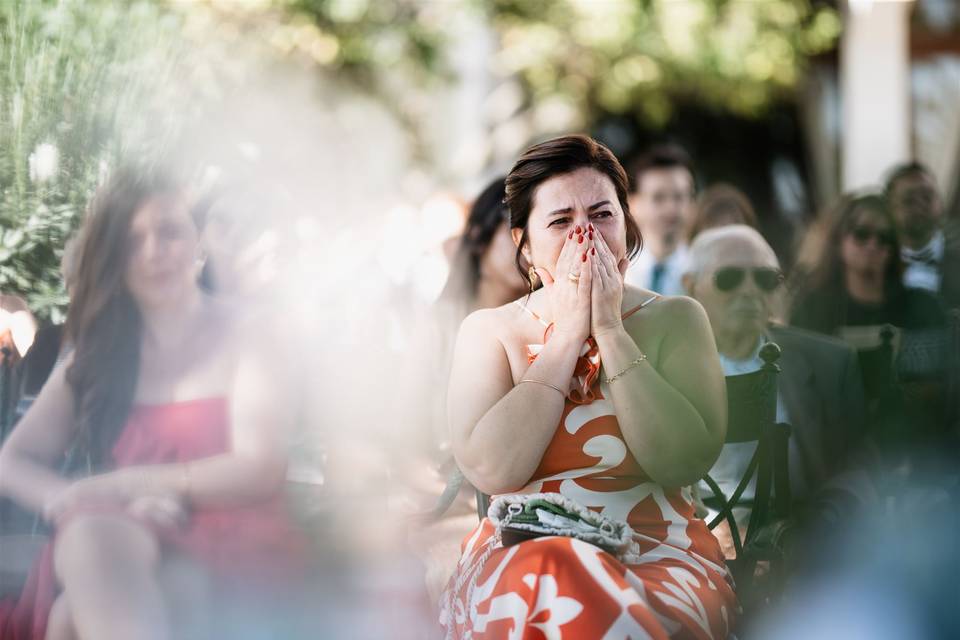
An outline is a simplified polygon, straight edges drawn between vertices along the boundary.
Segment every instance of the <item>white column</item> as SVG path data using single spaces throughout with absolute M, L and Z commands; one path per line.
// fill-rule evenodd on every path
M 844 191 L 879 184 L 891 165 L 911 158 L 910 130 L 909 23 L 912 0 L 848 0 L 840 53 L 842 117 L 841 180 Z

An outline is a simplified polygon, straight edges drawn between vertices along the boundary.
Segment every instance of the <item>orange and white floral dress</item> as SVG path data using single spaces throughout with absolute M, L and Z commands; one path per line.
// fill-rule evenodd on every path
M 634 543 L 620 559 L 586 542 L 571 537 L 541 537 L 507 547 L 495 547 L 495 528 L 487 517 L 463 542 L 461 558 L 441 600 L 440 620 L 450 637 L 482 639 L 604 639 L 727 638 L 738 607 L 720 547 L 704 522 L 696 517 L 690 500 L 680 489 L 668 490 L 651 481 L 629 451 L 619 427 L 614 408 L 599 380 L 599 352 L 592 338 L 584 345 L 558 427 L 530 483 L 518 493 L 556 492 L 610 518 L 627 521 L 634 532 Z M 533 362 L 543 345 L 529 345 L 528 358 Z M 625 315 L 629 315 L 657 298 L 652 298 Z M 545 343 L 552 329 L 547 326 Z

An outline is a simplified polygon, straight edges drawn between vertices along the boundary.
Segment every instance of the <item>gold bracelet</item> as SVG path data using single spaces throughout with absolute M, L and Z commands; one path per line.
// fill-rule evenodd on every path
M 613 376 L 609 377 L 605 380 L 606 384 L 610 384 L 622 376 L 645 360 L 647 360 L 646 354 L 641 353 L 640 357 L 631 362 L 628 366 Z
M 566 397 L 566 393 L 558 387 L 546 382 L 538 380 L 530 379 L 523 379 L 517 384 L 528 383 L 533 383 L 542 385 L 553 389 L 559 392 L 562 396 Z

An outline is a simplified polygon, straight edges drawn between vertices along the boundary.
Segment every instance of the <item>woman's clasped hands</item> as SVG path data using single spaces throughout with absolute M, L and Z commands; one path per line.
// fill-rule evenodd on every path
M 595 337 L 616 330 L 622 326 L 621 311 L 623 296 L 624 276 L 630 261 L 626 258 L 617 258 L 610 249 L 602 235 L 591 223 L 586 226 L 578 225 L 568 233 L 552 274 L 544 268 L 535 268 L 543 283 L 554 325 L 554 335 L 564 335 L 581 342 L 591 335 Z
M 165 528 L 176 528 L 187 520 L 187 511 L 181 498 L 171 491 L 149 486 L 144 482 L 142 473 L 136 468 L 126 468 L 78 479 L 56 493 L 48 500 L 43 509 L 43 518 L 49 522 L 56 523 L 76 510 L 112 508 L 120 510 L 137 519 L 148 521 Z

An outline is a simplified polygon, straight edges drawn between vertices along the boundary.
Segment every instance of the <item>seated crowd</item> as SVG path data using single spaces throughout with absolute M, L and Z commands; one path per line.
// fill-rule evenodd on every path
M 761 496 L 757 481 L 734 493 L 756 464 L 760 443 L 729 440 L 727 380 L 764 369 L 768 342 L 779 347 L 772 425 L 788 425 L 785 458 L 765 459 L 789 480 L 789 511 L 781 514 L 802 537 L 806 524 L 871 508 L 892 492 L 887 470 L 910 475 L 928 450 L 954 451 L 957 429 L 957 315 L 960 308 L 960 243 L 929 170 L 913 162 L 893 169 L 882 192 L 844 195 L 809 234 L 817 249 L 787 270 L 759 230 L 763 226 L 748 197 L 730 184 L 714 184 L 698 193 L 693 160 L 676 145 L 655 147 L 625 168 L 609 149 L 589 137 L 572 134 L 527 148 L 506 176 L 494 180 L 474 203 L 431 322 L 418 327 L 435 379 L 401 380 L 402 394 L 421 407 L 422 423 L 410 428 L 426 455 L 397 465 L 441 468 L 453 479 L 440 507 L 417 522 L 414 537 L 443 633 L 452 638 L 726 638 L 746 627 L 756 603 L 774 601 L 780 582 L 746 601 L 731 567 Z M 212 604 L 226 598 L 235 613 L 266 596 L 244 579 L 255 576 L 283 594 L 303 586 L 310 542 L 294 523 L 281 494 L 289 458 L 283 435 L 295 420 L 292 375 L 283 359 L 251 347 L 250 325 L 233 312 L 247 289 L 227 266 L 241 254 L 222 243 L 225 211 L 242 206 L 229 198 L 195 204 L 181 185 L 118 173 L 94 199 L 85 229 L 63 259 L 71 304 L 66 326 L 43 328 L 10 375 L 22 389 L 0 455 L 0 493 L 37 515 L 50 535 L 18 600 L 0 600 L 0 638 L 127 638 L 210 637 Z M 707 525 L 722 508 L 706 476 L 734 503 L 735 530 Z
M 449 636 L 500 637 L 508 630 L 554 630 L 559 637 L 599 636 L 637 624 L 637 637 L 722 637 L 743 624 L 715 581 L 720 575 L 733 584 L 721 561 L 735 556 L 729 528 L 712 529 L 719 551 L 701 538 L 685 510 L 661 510 L 663 502 L 693 505 L 708 521 L 718 512 L 705 483 L 676 479 L 696 468 L 698 445 L 687 439 L 676 468 L 661 477 L 672 443 L 656 430 L 662 419 L 681 420 L 684 414 L 670 404 L 676 392 L 699 419 L 703 447 L 710 437 L 711 355 L 671 349 L 671 330 L 681 327 L 690 342 L 696 341 L 693 326 L 657 294 L 690 296 L 705 310 L 723 376 L 736 376 L 761 369 L 760 347 L 771 341 L 779 347 L 775 421 L 790 426 L 786 460 L 796 536 L 824 521 L 851 520 L 899 490 L 886 471 L 901 479 L 923 465 L 925 449 L 955 445 L 957 415 L 948 395 L 958 366 L 953 319 L 960 302 L 955 292 L 960 242 L 948 223 L 930 172 L 915 162 L 893 169 L 883 192 L 845 195 L 810 234 L 819 244 L 814 259 L 795 265 L 789 278 L 760 232 L 750 200 L 731 185 L 713 185 L 697 197 L 691 159 L 675 146 L 656 148 L 632 165 L 625 207 L 619 184 L 589 142 L 571 137 L 528 149 L 506 180 L 519 273 L 529 270 L 530 293 L 517 302 L 510 295 L 465 319 L 453 360 L 448 410 L 454 455 L 463 473 L 484 495 L 553 492 L 632 525 L 638 546 L 623 554 L 601 554 L 610 582 L 593 583 L 590 557 L 558 542 L 501 543 L 497 504 L 475 529 L 465 532 L 461 555 L 440 604 Z M 592 282 L 590 310 L 610 323 L 574 331 L 585 266 L 604 277 L 621 273 L 623 319 L 619 323 L 597 305 L 604 289 Z M 728 496 L 749 471 L 756 443 L 723 443 L 708 471 Z M 594 224 L 596 211 L 606 219 L 624 216 L 628 243 L 614 248 L 605 268 L 593 270 L 595 236 L 624 233 Z M 889 329 L 897 337 L 884 362 L 888 385 L 875 385 L 878 362 L 865 357 Z M 737 499 L 734 511 L 742 538 L 753 507 L 753 482 Z M 684 592 L 703 617 L 674 609 L 664 593 Z M 936 392 L 910 396 L 910 375 L 938 381 Z M 630 261 L 630 216 L 640 229 L 644 250 Z M 669 356 L 697 357 L 699 371 L 679 373 Z M 706 563 L 687 576 L 682 557 L 689 552 Z M 565 244 L 577 239 L 583 267 L 571 263 Z M 575 343 L 587 336 L 577 358 L 551 343 Z M 685 528 L 684 541 L 669 538 L 672 528 Z M 648 463 L 648 448 L 656 446 L 661 459 Z M 700 599 L 703 584 L 710 584 L 711 598 Z M 759 601 L 774 599 L 777 583 Z M 681 581 L 664 582 L 659 570 Z M 658 306 L 670 320 L 657 322 Z M 531 175 L 543 181 L 530 191 Z M 666 524 L 666 539 L 653 533 Z M 478 387 L 476 371 L 489 381 Z M 547 355 L 553 367 L 540 366 Z

